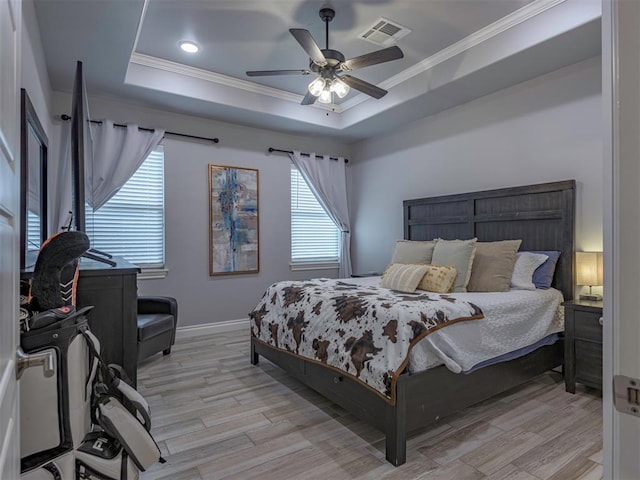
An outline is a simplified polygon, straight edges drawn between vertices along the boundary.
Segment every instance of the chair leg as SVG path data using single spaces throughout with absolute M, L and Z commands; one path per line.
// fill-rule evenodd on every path
M 165 356 L 170 354 L 171 352 L 171 347 L 168 348 L 163 350 L 163 355 Z

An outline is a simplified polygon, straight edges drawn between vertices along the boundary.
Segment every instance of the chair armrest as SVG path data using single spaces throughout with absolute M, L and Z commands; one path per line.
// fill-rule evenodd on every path
M 160 313 L 172 314 L 175 318 L 175 322 L 177 325 L 177 301 L 175 298 L 164 296 L 139 296 L 137 300 L 137 313 L 141 314 Z

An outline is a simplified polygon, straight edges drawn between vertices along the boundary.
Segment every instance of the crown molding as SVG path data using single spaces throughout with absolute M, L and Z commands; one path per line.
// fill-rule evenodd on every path
M 304 96 L 267 86 L 225 75 L 167 60 L 135 52 L 131 56 L 130 63 L 160 70 L 206 81 L 214 84 L 227 86 L 250 92 L 259 94 L 298 104 L 300 104 Z M 336 113 L 340 113 L 341 109 L 336 105 L 313 104 L 312 107 L 318 108 Z
M 535 0 L 529 4 L 502 18 L 447 47 L 407 69 L 379 83 L 380 87 L 387 90 L 405 82 L 466 51 L 566 1 L 567 0 Z M 267 96 L 294 103 L 300 104 L 304 96 L 267 86 L 175 62 L 139 53 L 135 51 L 147 8 L 148 0 L 145 0 L 140 19 L 133 51 L 130 58 L 130 63 L 157 69 L 206 81 L 214 84 L 227 86 L 254 93 Z M 339 114 L 352 108 L 370 99 L 366 94 L 360 93 L 352 98 L 338 105 L 314 103 L 311 107 L 329 111 Z
M 512 28 L 566 1 L 567 0 L 537 0 L 521 8 L 443 49 L 431 56 L 380 83 L 379 86 L 387 90 L 431 69 L 436 66 Z M 345 111 L 358 105 L 367 99 L 366 95 L 362 94 L 355 97 L 342 104 L 342 110 Z
M 274 88 L 261 85 L 251 82 L 213 72 L 179 63 L 135 52 L 131 55 L 130 63 L 178 74 L 202 80 L 221 85 L 228 86 L 255 93 L 266 95 L 284 100 L 298 102 L 302 100 L 303 96 Z
M 150 0 L 144 0 L 143 6 L 137 28 L 135 39 L 129 61 L 129 64 L 135 64 L 195 78 L 210 82 L 216 84 L 223 85 L 299 104 L 300 104 L 305 96 L 297 94 L 247 81 L 206 70 L 193 67 L 183 64 L 136 52 L 137 46 Z M 311 107 L 336 113 L 341 113 L 342 109 L 340 105 L 331 105 L 314 103 Z
M 130 60 L 136 52 L 137 47 L 145 17 L 146 17 L 147 10 L 150 0 L 144 0 L 143 5 L 137 27 L 136 32 L 135 38 L 130 55 Z

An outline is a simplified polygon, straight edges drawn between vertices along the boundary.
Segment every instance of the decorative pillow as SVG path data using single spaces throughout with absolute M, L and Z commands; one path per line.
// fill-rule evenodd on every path
M 434 250 L 431 263 L 435 265 L 450 265 L 454 267 L 458 273 L 453 287 L 453 292 L 466 292 L 471 272 L 471 268 L 474 257 L 477 238 L 467 240 L 446 240 L 438 239 Z
M 434 265 L 427 265 L 427 271 L 418 285 L 417 289 L 440 293 L 446 293 L 450 292 L 454 285 L 457 274 L 456 268 L 452 266 Z
M 381 278 L 381 287 L 403 292 L 414 293 L 420 281 L 427 271 L 428 265 L 402 264 L 396 263 L 388 266 Z
M 539 267 L 534 271 L 533 278 L 533 282 L 538 289 L 546 289 L 550 288 L 553 280 L 556 265 L 561 252 L 557 251 L 534 251 L 531 253 L 543 254 L 548 256 L 548 259 Z
M 530 290 L 535 290 L 536 286 L 533 282 L 533 275 L 535 270 L 540 266 L 549 258 L 547 255 L 530 252 L 518 252 L 517 255 L 513 273 L 511 279 L 511 289 Z
M 431 263 L 432 256 L 436 241 L 419 241 L 397 240 L 391 263 L 408 264 L 427 264 Z
M 517 252 L 523 240 L 504 240 L 506 241 L 484 242 L 477 242 L 475 255 L 472 266 L 471 273 L 467 288 L 468 292 L 504 292 L 509 290 L 511 278 L 513 273 Z

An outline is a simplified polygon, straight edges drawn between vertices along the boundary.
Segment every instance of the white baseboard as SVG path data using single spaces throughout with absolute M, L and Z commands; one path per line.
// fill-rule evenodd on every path
M 185 338 L 189 338 L 203 335 L 207 335 L 219 333 L 246 329 L 248 332 L 249 328 L 249 321 L 248 317 L 243 319 L 231 320 L 227 321 L 196 325 L 191 326 L 179 327 L 176 330 L 176 339 Z

